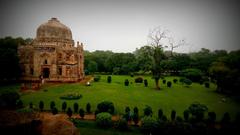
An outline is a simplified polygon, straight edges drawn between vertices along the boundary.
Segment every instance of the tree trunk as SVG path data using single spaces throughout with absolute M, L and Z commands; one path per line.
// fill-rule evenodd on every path
M 159 82 L 159 78 L 155 78 L 156 89 L 159 90 L 160 90 Z

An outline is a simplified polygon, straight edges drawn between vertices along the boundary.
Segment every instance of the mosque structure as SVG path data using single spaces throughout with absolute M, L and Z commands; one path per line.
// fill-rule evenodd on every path
M 78 42 L 77 42 L 76 46 L 72 37 L 72 33 L 70 29 L 59 21 L 57 18 L 52 18 L 47 22 L 42 24 L 37 28 L 36 37 L 32 42 L 26 45 L 20 45 L 18 49 L 19 61 L 22 73 L 21 80 L 26 81 L 35 82 L 33 81 L 56 82 L 76 82 L 82 80 L 84 77 L 84 61 L 83 48 L 83 44 Z

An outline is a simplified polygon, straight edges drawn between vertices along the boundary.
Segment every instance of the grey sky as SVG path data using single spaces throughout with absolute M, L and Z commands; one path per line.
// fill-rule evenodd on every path
M 16 37 L 20 36 L 25 38 L 28 37 L 35 38 L 37 27 L 41 24 L 48 21 L 52 17 L 57 17 L 60 21 L 71 29 L 75 41 L 79 41 L 85 44 L 84 48 L 91 51 L 98 50 L 111 50 L 115 52 L 131 52 L 147 43 L 147 36 L 150 29 L 159 26 L 169 29 L 176 39 L 186 39 L 189 45 L 177 49 L 176 51 L 181 52 L 197 51 L 201 48 L 207 48 L 213 50 L 220 49 L 233 50 L 240 49 L 239 43 L 240 43 L 240 3 L 232 0 L 45 0 L 1 0 L 0 5 L 0 16 L 1 20 L 0 31 L 0 37 L 11 36 Z

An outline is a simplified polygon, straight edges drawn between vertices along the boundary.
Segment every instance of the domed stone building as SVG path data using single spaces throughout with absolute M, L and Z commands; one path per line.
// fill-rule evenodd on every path
M 36 37 L 30 44 L 26 45 L 19 45 L 18 52 L 20 61 L 20 65 L 22 72 L 22 80 L 27 81 L 31 81 L 31 82 L 35 81 L 56 82 L 76 82 L 84 78 L 84 63 L 83 48 L 83 44 L 81 44 L 78 41 L 76 47 L 72 38 L 72 33 L 70 29 L 59 21 L 57 18 L 51 18 L 48 22 L 41 24 L 37 29 Z

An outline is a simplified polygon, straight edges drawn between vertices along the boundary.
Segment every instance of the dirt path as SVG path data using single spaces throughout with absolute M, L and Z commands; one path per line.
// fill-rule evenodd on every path
M 47 118 L 52 116 L 53 114 L 49 112 L 40 112 L 40 117 L 43 118 Z M 93 114 L 85 114 L 84 119 L 85 120 L 95 120 L 95 115 Z M 120 116 L 116 115 L 113 115 L 115 116 L 112 116 L 112 120 L 115 121 L 119 120 Z M 59 113 L 63 118 L 67 119 L 68 117 L 69 116 L 65 113 L 61 113 L 63 112 Z M 80 118 L 79 114 L 74 114 L 73 113 L 72 118 L 79 118 L 80 120 Z

